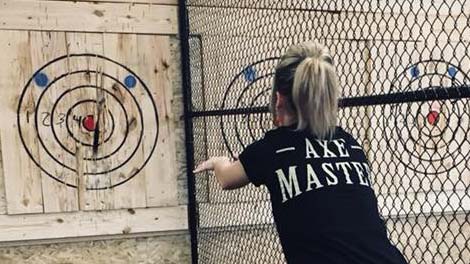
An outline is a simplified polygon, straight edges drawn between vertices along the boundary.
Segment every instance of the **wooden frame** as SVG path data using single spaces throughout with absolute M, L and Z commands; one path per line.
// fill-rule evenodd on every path
M 96 0 L 92 1 L 28 0 L 0 0 L 0 33 L 10 35 L 9 42 L 12 46 L 26 36 L 43 36 L 43 40 L 55 39 L 56 36 L 64 34 L 76 43 L 80 42 L 80 48 L 71 44 L 68 49 L 77 48 L 77 52 L 91 52 L 98 53 L 104 48 L 97 44 L 105 38 L 107 45 L 115 43 L 108 38 L 131 39 L 139 48 L 151 51 L 151 57 L 162 57 L 162 62 L 165 67 L 174 67 L 169 57 L 171 52 L 166 52 L 170 44 L 168 35 L 176 35 L 178 31 L 177 0 Z M 36 208 L 27 214 L 7 215 L 6 208 L 0 208 L 0 246 L 100 239 L 121 238 L 188 233 L 187 205 L 179 205 L 176 195 L 176 179 L 172 180 L 172 187 L 161 184 L 161 178 L 143 179 L 138 182 L 151 188 L 158 179 L 158 188 L 152 190 L 168 198 L 162 200 L 155 195 L 143 196 L 145 203 L 138 206 L 116 206 L 113 210 L 80 211 L 74 206 L 66 210 L 47 210 Z M 169 76 L 160 64 L 156 69 L 146 64 L 133 64 L 133 68 L 140 68 L 152 70 L 152 75 L 156 74 L 157 69 L 162 78 L 153 78 L 150 82 L 159 81 L 158 86 L 165 86 L 167 90 L 171 91 L 168 86 L 170 82 Z M 165 108 L 158 111 L 169 120 L 173 120 L 173 113 L 164 114 L 171 107 L 170 97 L 159 96 L 158 105 Z M 166 155 L 175 151 L 165 148 L 158 151 L 155 156 L 162 157 L 162 151 Z M 173 177 L 174 173 L 170 171 L 170 166 L 166 166 L 164 178 Z M 52 49 L 59 49 L 64 42 L 47 45 Z M 157 47 L 143 47 L 143 43 L 158 43 Z M 123 46 L 124 58 L 127 53 L 136 50 Z M 117 203 L 130 201 L 124 193 Z M 148 173 L 157 171 L 154 165 L 146 169 Z M 118 48 L 106 46 L 107 51 L 114 52 Z M 162 134 L 161 138 L 166 138 L 175 136 Z M 38 52 L 47 57 L 50 53 Z M 86 33 L 87 41 L 81 40 Z M 107 54 L 112 58 L 117 54 Z M 94 33 L 113 33 L 103 35 Z M 158 49 L 163 44 L 165 49 Z M 38 49 L 45 46 L 37 45 Z M 173 131 L 171 124 L 169 131 Z M 128 207 L 133 209 L 119 209 Z M 19 66 L 15 62 L 14 67 Z
M 177 6 L 178 2 L 177 0 L 39 0 L 42 1 L 48 1 L 69 2 L 88 2 L 95 3 L 99 2 L 110 3 L 123 3 L 142 4 L 150 4 L 169 5 L 173 5 Z
M 12 1 L 7 0 L 0 0 L 0 29 L 21 30 L 68 31 L 93 32 L 137 33 L 156 34 L 177 34 L 178 29 L 177 24 L 177 7 L 168 5 L 154 5 L 142 4 L 91 2 L 47 1 L 19 0 Z
M 187 210 L 187 206 L 119 210 L 115 210 L 104 212 L 88 212 L 84 211 L 69 213 L 40 214 L 22 215 L 0 215 L 0 242 L 10 242 L 43 239 L 51 239 L 76 238 L 94 236 L 133 234 L 157 232 L 179 231 L 188 229 L 186 216 Z

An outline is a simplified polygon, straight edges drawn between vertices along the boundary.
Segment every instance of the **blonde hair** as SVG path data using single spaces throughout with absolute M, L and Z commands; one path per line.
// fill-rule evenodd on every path
M 308 128 L 313 134 L 322 139 L 331 138 L 334 132 L 337 123 L 338 101 L 338 80 L 336 72 L 334 68 L 332 59 L 326 47 L 317 42 L 305 42 L 290 47 L 287 51 L 281 58 L 276 68 L 274 80 L 273 92 L 271 104 L 271 111 L 273 111 L 275 102 L 275 93 L 278 92 L 287 97 L 297 117 L 297 130 L 304 130 Z

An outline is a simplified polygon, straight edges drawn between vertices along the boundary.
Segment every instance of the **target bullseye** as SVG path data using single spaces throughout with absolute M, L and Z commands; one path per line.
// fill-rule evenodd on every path
M 78 86 L 72 89 L 66 91 L 58 97 L 52 108 L 52 120 L 56 115 L 57 109 L 68 109 L 65 115 L 65 126 L 68 134 L 61 134 L 57 131 L 55 123 L 51 126 L 53 135 L 59 145 L 70 154 L 76 156 L 77 145 L 96 148 L 108 142 L 114 137 L 115 129 L 124 130 L 124 135 L 118 144 L 113 144 L 115 150 L 108 153 L 101 153 L 86 151 L 84 160 L 100 160 L 105 159 L 113 155 L 120 150 L 127 138 L 128 132 L 128 125 L 129 120 L 127 112 L 124 106 L 115 95 L 104 89 L 93 85 L 87 86 Z M 97 94 L 97 91 L 102 93 L 107 102 L 120 106 L 113 112 L 109 110 L 100 114 L 98 122 L 93 122 L 94 130 L 88 131 L 83 125 L 83 116 L 87 113 L 98 108 L 98 102 L 94 99 L 84 99 L 75 103 L 69 107 L 67 104 L 67 98 L 75 98 L 84 92 Z M 116 114 L 123 117 L 123 122 L 116 124 L 115 117 Z M 67 168 L 73 169 L 60 160 L 56 160 L 53 154 L 52 159 Z M 68 138 L 74 139 L 75 144 L 66 143 Z M 40 98 L 38 105 L 41 106 L 42 98 Z M 44 145 L 44 141 L 40 138 L 40 142 Z M 96 129 L 100 123 L 100 129 Z M 100 135 L 97 139 L 96 134 Z M 118 141 L 114 139 L 114 143 Z M 46 150 L 49 154 L 48 148 Z
M 94 116 L 92 115 L 88 115 L 84 118 L 83 119 L 83 125 L 86 130 L 90 132 L 94 131 L 95 129 L 95 123 Z
M 385 106 L 385 111 L 391 111 L 383 119 L 387 144 L 399 162 L 408 169 L 417 173 L 428 174 L 438 174 L 443 173 L 457 166 L 465 160 L 465 156 L 461 154 L 461 149 L 466 144 L 464 140 L 470 131 L 469 120 L 465 119 L 464 113 L 469 111 L 466 99 L 455 100 L 429 101 L 398 104 Z M 431 91 L 435 89 L 444 89 L 454 87 L 461 87 L 465 84 L 470 83 L 470 78 L 455 65 L 444 61 L 426 60 L 409 66 L 392 81 L 391 92 L 414 92 L 419 93 L 424 90 Z M 452 166 L 446 165 L 442 164 L 451 164 Z
M 433 110 L 429 112 L 427 116 L 427 120 L 430 125 L 436 125 L 439 120 L 439 113 L 437 111 Z
M 85 175 L 106 175 L 106 181 L 88 183 L 87 190 L 96 190 L 112 188 L 123 184 L 139 174 L 149 161 L 156 148 L 158 139 L 158 114 L 153 94 L 139 76 L 126 66 L 103 56 L 94 54 L 70 54 L 54 59 L 36 71 L 24 88 L 19 100 L 17 115 L 18 131 L 25 150 L 33 161 L 46 175 L 70 187 L 76 187 L 78 171 Z M 35 133 L 35 138 L 24 135 Z M 143 145 L 143 138 L 150 144 Z M 35 86 L 42 89 L 33 90 Z M 61 68 L 68 71 L 60 72 Z

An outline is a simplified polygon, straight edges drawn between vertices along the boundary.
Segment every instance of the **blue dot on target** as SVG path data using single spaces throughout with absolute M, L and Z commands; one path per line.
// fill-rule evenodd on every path
M 418 67 L 416 66 L 415 66 L 411 68 L 410 72 L 411 76 L 415 78 L 415 77 L 419 76 L 420 72 Z
M 125 77 L 124 82 L 125 86 L 130 89 L 135 87 L 137 83 L 136 79 L 133 75 L 129 75 Z
M 42 87 L 43 87 L 47 86 L 48 82 L 49 82 L 48 77 L 45 73 L 39 72 L 34 76 L 34 80 L 37 86 Z
M 253 82 L 256 78 L 256 73 L 255 69 L 251 66 L 249 66 L 245 68 L 243 72 L 245 80 L 249 82 Z
M 452 78 L 456 78 L 455 77 L 457 73 L 457 71 L 455 67 L 449 67 L 447 71 L 450 77 L 451 76 Z

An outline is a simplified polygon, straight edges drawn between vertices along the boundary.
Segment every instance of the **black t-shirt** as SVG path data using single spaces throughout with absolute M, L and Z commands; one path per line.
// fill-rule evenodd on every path
M 406 262 L 402 255 L 388 240 L 384 223 L 379 215 L 376 197 L 370 183 L 370 168 L 362 148 L 353 137 L 338 126 L 331 141 L 319 140 L 307 132 L 295 131 L 292 126 L 278 128 L 267 132 L 262 139 L 251 144 L 238 157 L 252 183 L 257 186 L 266 185 L 270 193 L 274 218 L 284 252 L 288 263 L 293 264 L 380 264 L 402 264 Z

